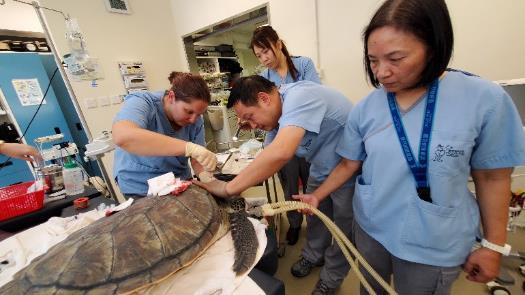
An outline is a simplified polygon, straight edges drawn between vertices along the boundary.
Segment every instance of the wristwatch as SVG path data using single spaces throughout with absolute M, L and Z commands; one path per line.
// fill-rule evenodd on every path
M 500 246 L 490 242 L 485 239 L 482 239 L 481 244 L 481 246 L 494 251 L 500 253 L 505 256 L 507 256 L 509 255 L 511 250 L 511 246 L 507 244 L 503 245 L 505 246 Z

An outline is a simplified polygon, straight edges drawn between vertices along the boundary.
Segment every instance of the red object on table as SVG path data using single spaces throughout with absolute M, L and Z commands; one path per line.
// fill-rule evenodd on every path
M 0 188 L 0 221 L 8 219 L 34 211 L 41 209 L 43 207 L 44 195 L 44 190 L 39 190 L 31 193 L 27 193 L 27 189 L 34 184 L 34 180 L 33 181 L 27 182 Z
M 78 209 L 83 209 L 88 207 L 89 205 L 89 198 L 85 197 L 83 197 L 75 199 L 73 203 L 75 208 Z

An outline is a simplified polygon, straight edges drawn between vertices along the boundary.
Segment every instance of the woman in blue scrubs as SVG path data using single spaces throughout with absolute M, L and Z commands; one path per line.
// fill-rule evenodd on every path
M 292 83 L 305 80 L 321 84 L 320 80 L 312 60 L 308 57 L 296 56 L 290 56 L 287 48 L 274 29 L 268 25 L 258 27 L 254 32 L 251 41 L 251 48 L 261 64 L 267 67 L 259 74 L 279 87 L 284 84 Z M 306 184 L 308 180 L 309 164 L 304 158 L 295 156 L 279 171 L 278 175 L 283 189 L 284 196 L 286 200 L 292 200 L 291 196 L 299 193 L 298 188 L 299 184 L 297 180 L 301 179 L 303 190 L 303 194 L 306 190 Z M 289 245 L 295 245 L 298 239 L 303 217 L 299 212 L 293 211 L 288 211 L 287 216 L 289 227 L 286 237 Z M 265 145 L 269 143 L 268 140 Z
M 353 203 L 355 223 L 354 238 L 358 249 L 378 273 L 388 282 L 392 274 L 398 294 L 448 294 L 462 267 L 469 280 L 483 283 L 492 280 L 498 273 L 502 254 L 508 254 L 509 246 L 505 244 L 512 168 L 525 163 L 525 137 L 519 115 L 509 95 L 499 85 L 464 72 L 447 70 L 453 47 L 453 31 L 447 7 L 443 0 L 424 1 L 416 0 L 387 0 L 377 11 L 364 32 L 364 58 L 369 81 L 377 88 L 356 106 L 349 116 L 344 135 L 336 150 L 343 159 L 326 180 L 313 194 L 294 197 L 317 207 L 318 202 L 361 168 L 362 172 L 358 175 Z M 475 186 L 475 196 L 467 187 L 469 176 L 473 178 Z M 366 276 L 378 294 L 384 294 L 382 289 Z M 482 239 L 481 248 L 471 251 L 477 238 Z M 480 220 L 484 230 L 480 234 Z
M 203 120 L 201 115 L 205 112 L 210 101 L 210 94 L 207 85 L 200 76 L 187 73 L 171 73 L 170 78 L 172 85 L 169 91 L 155 92 L 140 92 L 131 94 L 126 97 L 124 104 L 114 120 L 112 132 L 114 142 L 118 146 L 115 153 L 114 176 L 122 193 L 127 197 L 134 196 L 146 196 L 148 189 L 147 179 L 171 172 L 181 179 L 190 179 L 191 175 L 187 157 L 191 157 L 191 164 L 196 174 L 203 178 L 209 178 L 216 165 L 216 155 L 205 148 Z

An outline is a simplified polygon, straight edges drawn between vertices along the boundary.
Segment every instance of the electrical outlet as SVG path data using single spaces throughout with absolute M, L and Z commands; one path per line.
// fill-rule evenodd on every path
M 100 106 L 106 106 L 110 105 L 110 98 L 108 97 L 99 97 L 98 100 Z
M 123 99 L 123 96 L 121 95 L 116 95 L 111 97 L 111 103 L 115 105 L 115 104 L 119 104 L 122 103 Z
M 95 98 L 88 98 L 84 100 L 86 101 L 85 102 L 88 109 L 97 108 L 98 106 L 97 99 Z

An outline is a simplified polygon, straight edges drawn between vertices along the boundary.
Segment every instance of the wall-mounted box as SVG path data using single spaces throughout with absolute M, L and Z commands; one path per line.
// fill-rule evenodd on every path
M 119 62 L 119 67 L 121 75 L 134 75 L 145 74 L 144 65 L 140 62 L 121 62 L 120 64 Z
M 147 86 L 147 84 L 145 76 L 139 75 L 128 75 L 130 76 L 125 76 L 123 77 L 125 86 L 127 89 L 132 88 L 146 88 Z
M 137 88 L 140 91 L 149 90 L 147 89 L 148 85 L 146 79 L 144 67 L 142 62 L 119 62 L 119 69 L 122 76 L 125 87 L 128 93 L 136 92 Z

